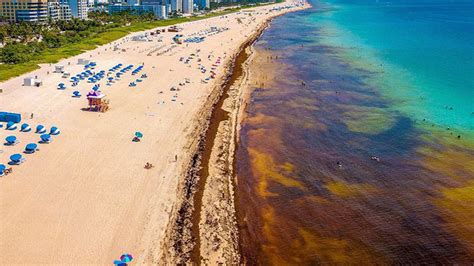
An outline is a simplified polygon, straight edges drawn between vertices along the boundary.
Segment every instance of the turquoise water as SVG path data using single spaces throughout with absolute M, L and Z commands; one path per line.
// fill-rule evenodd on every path
M 371 82 L 384 85 L 379 87 L 382 93 L 392 97 L 396 102 L 396 107 L 415 119 L 423 119 L 441 126 L 472 131 L 474 126 L 474 1 L 443 1 L 439 0 L 389 1 L 358 1 L 335 0 L 317 2 L 315 7 L 328 12 L 316 13 L 306 17 L 307 22 L 317 24 L 324 29 L 326 34 L 318 37 L 321 42 L 344 49 L 347 55 L 359 64 L 381 73 Z

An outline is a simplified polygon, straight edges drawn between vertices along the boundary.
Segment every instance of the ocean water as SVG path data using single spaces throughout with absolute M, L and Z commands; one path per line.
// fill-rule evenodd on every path
M 470 1 L 407 0 L 381 1 L 364 1 L 331 0 L 311 2 L 314 8 L 278 17 L 254 46 L 260 54 L 257 59 L 266 78 L 250 81 L 255 86 L 243 125 L 237 150 L 238 212 L 244 258 L 250 264 L 389 263 L 468 263 L 474 261 L 474 127 L 474 48 L 474 3 Z

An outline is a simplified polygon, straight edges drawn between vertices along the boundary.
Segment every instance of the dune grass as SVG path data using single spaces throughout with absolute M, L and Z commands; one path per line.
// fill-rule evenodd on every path
M 0 82 L 32 71 L 39 68 L 38 64 L 51 63 L 57 63 L 59 60 L 75 56 L 89 50 L 93 50 L 98 46 L 112 42 L 134 32 L 152 29 L 158 27 L 168 26 L 186 22 L 194 21 L 227 14 L 238 11 L 245 8 L 250 8 L 247 6 L 229 8 L 219 12 L 210 13 L 202 16 L 196 16 L 185 18 L 174 18 L 149 22 L 134 22 L 130 25 L 111 29 L 107 31 L 95 34 L 78 42 L 67 44 L 57 48 L 49 48 L 43 51 L 41 55 L 26 63 L 16 64 L 0 64 Z

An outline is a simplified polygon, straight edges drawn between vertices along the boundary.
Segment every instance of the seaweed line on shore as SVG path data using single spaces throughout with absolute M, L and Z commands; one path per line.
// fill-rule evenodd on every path
M 201 177 L 202 169 L 207 169 L 208 165 L 203 165 L 203 157 L 207 152 L 209 156 L 212 149 L 212 144 L 216 135 L 219 124 L 223 117 L 218 117 L 215 114 L 219 108 L 227 116 L 227 111 L 222 110 L 222 105 L 226 97 L 227 91 L 233 83 L 241 75 L 234 75 L 237 61 L 242 64 L 247 60 L 248 56 L 246 52 L 246 48 L 252 45 L 269 25 L 270 18 L 244 43 L 243 43 L 225 67 L 227 75 L 221 78 L 218 85 L 214 88 L 201 109 L 197 118 L 196 126 L 190 135 L 199 136 L 196 138 L 190 138 L 190 143 L 187 145 L 190 152 L 189 161 L 186 167 L 185 175 L 178 188 L 179 198 L 177 204 L 173 206 L 172 215 L 166 233 L 161 256 L 161 263 L 175 263 L 179 264 L 188 263 L 200 264 L 199 240 L 199 223 L 201 206 L 200 197 L 202 198 L 203 187 L 207 176 Z M 245 57 L 244 61 L 236 60 L 240 57 Z M 211 125 L 215 123 L 215 129 L 211 131 Z M 215 132 L 213 136 L 207 132 Z M 209 157 L 205 161 L 209 161 Z

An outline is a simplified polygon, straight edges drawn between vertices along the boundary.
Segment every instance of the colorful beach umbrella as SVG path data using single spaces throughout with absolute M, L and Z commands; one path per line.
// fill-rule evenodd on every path
M 123 254 L 120 258 L 122 262 L 131 262 L 133 259 L 132 255 L 128 254 Z
M 143 136 L 144 135 L 140 132 L 135 132 L 135 136 L 139 138 L 142 138 Z

